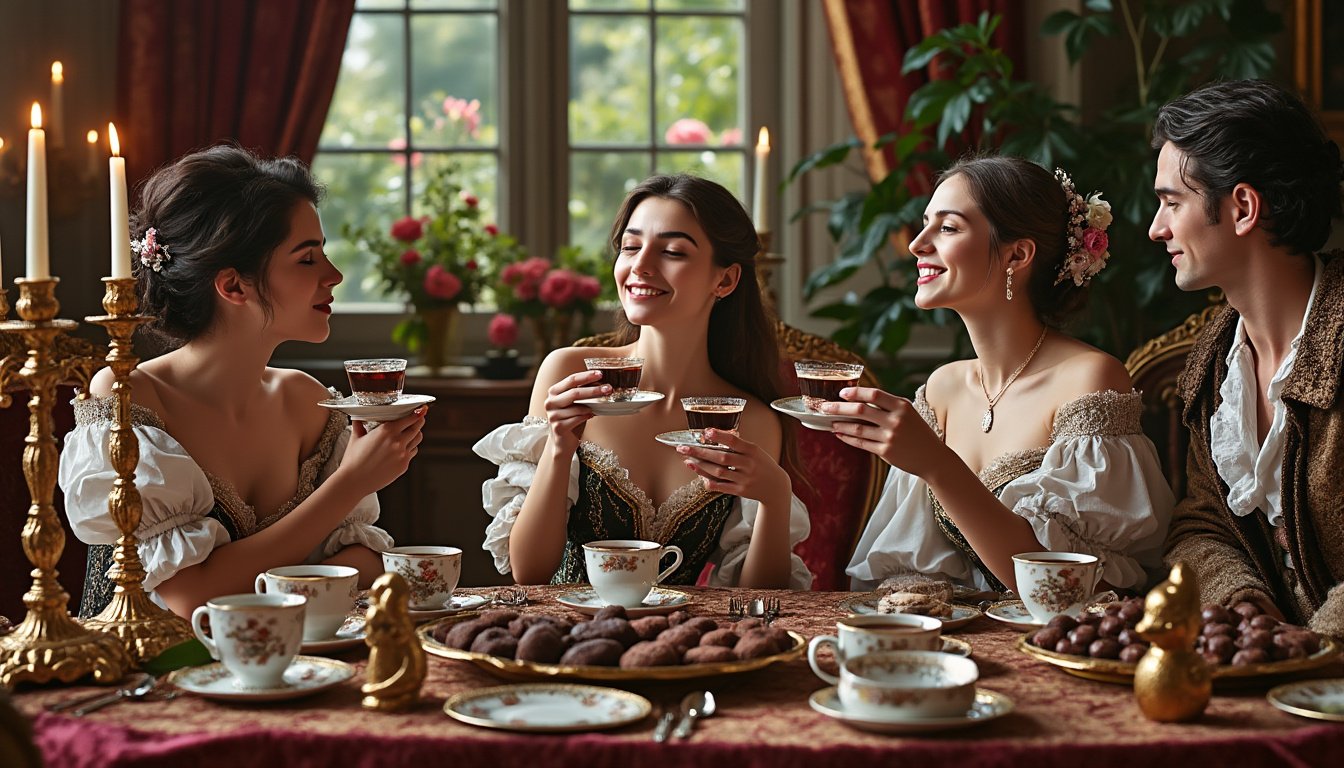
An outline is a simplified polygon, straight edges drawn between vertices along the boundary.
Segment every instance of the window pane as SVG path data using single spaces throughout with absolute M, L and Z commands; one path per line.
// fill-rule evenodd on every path
M 707 150 L 699 152 L 665 152 L 658 155 L 656 166 L 658 173 L 686 173 L 711 179 L 721 184 L 746 204 L 743 192 L 745 178 L 743 153 L 739 151 L 718 151 Z
M 498 4 L 496 0 L 410 0 L 412 10 L 439 10 L 446 9 L 450 10 L 463 9 L 471 10 L 480 9 L 496 9 Z
M 342 225 L 365 226 L 386 232 L 395 220 L 404 215 L 404 159 L 400 156 L 380 153 L 336 154 L 318 152 L 314 160 L 313 173 L 328 189 L 321 208 L 321 217 L 327 242 L 326 253 L 344 275 L 343 282 L 335 288 L 335 301 L 340 302 L 397 301 L 380 295 L 371 269 L 372 258 L 342 237 Z M 417 154 L 412 162 L 424 162 Z
M 647 10 L 649 6 L 649 0 L 570 0 L 569 8 L 574 11 L 585 10 Z
M 649 176 L 650 158 L 646 152 L 618 153 L 575 152 L 571 156 L 571 196 L 569 204 L 570 222 L 570 243 L 608 255 L 610 251 L 607 240 L 613 219 L 621 202 L 629 190 Z
M 656 10 L 663 11 L 687 10 L 698 11 L 740 11 L 744 8 L 742 0 L 656 0 L 655 6 Z
M 356 7 L 356 11 L 374 9 L 403 9 L 406 5 L 406 0 L 357 0 Z
M 384 147 L 404 137 L 404 97 L 405 79 L 402 53 L 404 45 L 402 19 L 395 15 L 356 14 L 353 19 L 332 103 L 319 143 L 326 146 L 350 146 Z
M 497 17 L 492 14 L 436 14 L 413 16 L 412 77 L 412 142 L 419 146 L 495 146 L 498 141 L 499 113 L 497 51 Z
M 431 153 L 426 155 L 426 162 L 417 169 L 413 182 L 413 212 L 417 216 L 425 213 L 419 205 L 426 184 L 431 176 L 442 171 L 451 163 L 456 163 L 458 170 L 457 180 L 464 193 L 477 197 L 481 209 L 483 223 L 496 223 L 498 219 L 498 162 L 495 155 L 486 153 Z
M 651 141 L 648 19 L 644 17 L 614 16 L 570 17 L 570 85 L 569 118 L 571 144 L 634 143 L 646 145 Z
M 659 139 L 669 144 L 733 144 L 741 142 L 740 117 L 743 22 L 734 17 L 661 17 L 657 23 L 656 50 L 657 123 Z

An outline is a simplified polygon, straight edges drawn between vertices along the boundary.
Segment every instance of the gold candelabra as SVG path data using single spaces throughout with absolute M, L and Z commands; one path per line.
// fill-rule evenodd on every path
M 772 236 L 771 231 L 757 231 L 761 251 L 756 255 L 756 263 L 757 279 L 763 301 L 768 311 L 776 312 L 776 299 L 771 282 L 774 270 L 778 266 L 785 260 L 780 256 L 771 252 Z
M 69 597 L 56 579 L 56 565 L 65 544 L 65 533 L 52 502 L 59 460 L 51 417 L 57 384 L 72 377 L 78 368 L 88 372 L 87 358 L 60 355 L 58 340 L 78 323 L 58 318 L 59 304 L 55 296 L 56 278 L 17 280 L 19 295 L 16 307 L 20 320 L 0 323 L 0 331 L 21 336 L 27 349 L 25 362 L 17 374 L 29 391 L 30 431 L 25 443 L 23 466 L 32 501 L 23 533 L 23 550 L 34 567 L 32 585 L 22 598 L 29 612 L 11 634 L 0 638 L 0 684 L 12 687 L 20 682 L 45 683 L 54 678 L 67 682 L 91 675 L 97 682 L 111 682 L 121 678 L 132 662 L 117 637 L 81 626 L 70 617 L 67 608 Z M 11 368 L 8 364 L 0 367 L 0 379 Z
M 121 532 L 107 576 L 115 586 L 111 602 L 98 616 L 83 622 L 86 627 L 104 631 L 117 637 L 137 665 L 157 656 L 169 647 L 193 639 L 193 632 L 187 621 L 153 603 L 143 588 L 145 573 L 137 550 L 138 540 L 134 534 L 140 523 L 142 512 L 141 497 L 135 485 L 135 473 L 138 462 L 138 441 L 131 424 L 131 386 L 129 378 L 139 361 L 134 352 L 132 338 L 137 327 L 150 319 L 136 313 L 138 306 L 134 278 L 103 278 L 106 289 L 102 304 L 107 315 L 85 317 L 87 322 L 103 326 L 111 339 L 106 361 L 116 377 L 111 390 L 115 399 L 115 426 L 109 437 L 108 451 L 117 476 L 108 500 L 109 513 Z

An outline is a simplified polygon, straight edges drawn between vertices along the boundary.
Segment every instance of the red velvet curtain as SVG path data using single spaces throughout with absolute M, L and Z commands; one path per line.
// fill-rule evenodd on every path
M 1023 57 L 1023 17 L 1020 0 L 823 0 L 833 47 L 855 133 L 867 146 L 901 126 L 907 99 L 916 89 L 940 75 L 937 61 L 924 71 L 900 74 L 905 52 L 931 34 L 943 29 L 976 20 L 983 11 L 1003 17 L 993 39 L 1020 70 Z M 867 170 L 874 181 L 885 177 L 893 159 L 887 154 L 867 151 Z
M 264 156 L 294 156 L 311 163 L 334 90 L 356 0 L 121 0 L 117 113 L 132 186 L 157 168 L 193 150 L 231 140 Z

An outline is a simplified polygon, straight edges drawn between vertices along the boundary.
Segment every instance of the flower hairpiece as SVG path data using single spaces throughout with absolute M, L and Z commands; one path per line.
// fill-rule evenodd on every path
M 156 272 L 160 272 L 165 262 L 169 261 L 172 257 L 166 246 L 158 242 L 156 229 L 152 227 L 147 229 L 142 239 L 132 239 L 130 249 L 140 256 L 140 263 Z
M 1066 172 L 1057 168 L 1054 176 L 1065 192 L 1068 203 L 1067 244 L 1066 254 L 1054 284 L 1069 280 L 1079 287 L 1088 285 L 1092 277 L 1104 268 L 1110 256 L 1108 251 L 1109 239 L 1105 231 L 1113 221 L 1110 203 L 1102 199 L 1099 192 L 1094 192 L 1086 199 L 1076 191 L 1072 180 Z

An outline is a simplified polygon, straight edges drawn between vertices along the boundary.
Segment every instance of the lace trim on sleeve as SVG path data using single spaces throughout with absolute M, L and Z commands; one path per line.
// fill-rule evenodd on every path
M 926 396 L 926 386 L 922 385 L 917 389 L 913 403 L 914 407 L 919 414 L 934 431 L 940 440 L 945 440 L 945 436 L 942 429 L 932 408 L 927 401 Z
M 1143 407 L 1141 396 L 1137 391 L 1124 393 L 1108 390 L 1085 394 L 1060 406 L 1056 412 L 1052 434 L 1052 442 L 1077 437 L 1120 436 L 1142 434 L 1141 418 Z
M 95 425 L 104 423 L 115 424 L 115 397 L 111 395 L 98 397 L 89 397 L 81 400 L 77 399 L 73 401 L 75 424 L 79 426 Z M 166 427 L 161 417 L 153 409 L 131 402 L 131 425 L 155 428 L 167 433 Z

